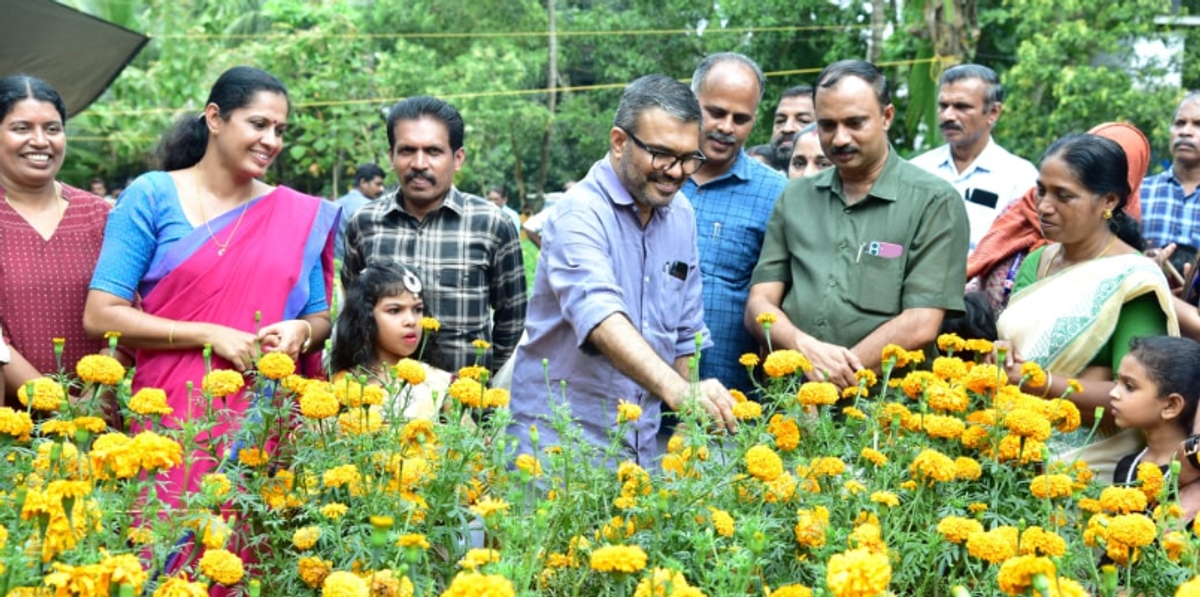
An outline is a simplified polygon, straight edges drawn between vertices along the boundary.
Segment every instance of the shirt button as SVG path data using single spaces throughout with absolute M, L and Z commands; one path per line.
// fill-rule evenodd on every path
M 644 283 L 648 283 L 650 282 L 650 278 L 648 276 L 644 277 Z
M 852 210 L 851 209 L 850 207 L 847 207 L 843 209 L 845 215 L 846 214 L 850 214 Z

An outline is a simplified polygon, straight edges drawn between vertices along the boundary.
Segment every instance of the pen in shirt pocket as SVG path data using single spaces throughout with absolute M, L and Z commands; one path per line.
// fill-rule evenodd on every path
M 880 241 L 864 242 L 860 245 L 856 259 L 856 263 L 861 263 L 861 259 L 864 251 L 869 255 L 887 259 L 895 259 L 903 256 L 903 246 L 898 244 Z
M 722 225 L 720 222 L 714 222 L 711 236 L 711 240 L 717 240 L 720 236 Z

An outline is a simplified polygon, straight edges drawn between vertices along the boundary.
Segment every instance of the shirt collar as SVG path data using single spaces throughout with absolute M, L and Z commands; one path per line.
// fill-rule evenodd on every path
M 939 168 L 945 169 L 957 176 L 961 176 L 976 170 L 992 173 L 992 166 L 999 156 L 995 155 L 1001 150 L 989 134 L 988 142 L 984 148 L 963 173 L 959 173 L 949 144 L 945 144 L 939 148 L 940 158 L 937 164 Z
M 593 172 L 597 181 L 605 193 L 615 205 L 631 206 L 637 209 L 637 203 L 622 183 L 611 162 L 611 154 L 607 154 L 605 158 L 596 163 L 593 167 Z M 653 208 L 652 213 L 667 213 L 671 206 Z
M 431 213 L 435 213 L 442 209 L 447 209 L 459 215 L 464 214 L 465 198 L 456 186 L 452 185 L 443 201 L 441 205 Z M 411 215 L 404 208 L 402 201 L 401 189 L 397 189 L 388 200 L 391 202 L 391 210 L 398 211 L 407 215 Z
M 706 186 L 730 178 L 736 178 L 742 181 L 747 181 L 751 179 L 751 170 L 752 164 L 748 163 L 753 160 L 745 153 L 744 149 L 740 149 L 735 157 L 733 162 L 727 171 L 699 186 Z
M 901 160 L 894 147 L 889 143 L 888 148 L 888 157 L 884 167 L 864 198 L 874 198 L 894 202 L 898 197 L 899 187 L 902 181 L 899 171 Z M 842 182 L 837 173 L 837 168 L 833 167 L 815 175 L 815 185 L 820 188 L 827 188 L 844 197 Z

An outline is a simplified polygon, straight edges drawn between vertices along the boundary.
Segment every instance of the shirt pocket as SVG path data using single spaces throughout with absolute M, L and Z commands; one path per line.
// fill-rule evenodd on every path
M 450 300 L 456 310 L 465 308 L 465 312 L 451 314 L 433 313 L 437 317 L 445 317 L 453 315 L 482 320 L 486 316 L 488 288 L 484 280 L 484 271 L 467 266 L 447 266 L 441 268 L 436 275 L 436 289 L 441 296 Z M 444 308 L 447 301 L 438 301 Z
M 849 298 L 850 302 L 864 311 L 885 314 L 898 314 L 902 309 L 902 292 L 904 268 L 904 260 L 900 258 L 885 258 L 864 253 L 857 264 L 856 279 L 851 286 L 853 290 Z

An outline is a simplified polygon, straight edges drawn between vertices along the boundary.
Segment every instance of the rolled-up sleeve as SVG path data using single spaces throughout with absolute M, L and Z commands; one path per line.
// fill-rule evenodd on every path
M 963 311 L 963 294 L 966 278 L 966 261 L 969 248 L 969 226 L 963 202 L 949 186 L 946 191 L 938 191 L 930 201 L 927 209 L 918 212 L 920 219 L 911 243 L 911 256 L 908 261 L 903 284 L 902 308 L 938 308 L 954 311 Z

